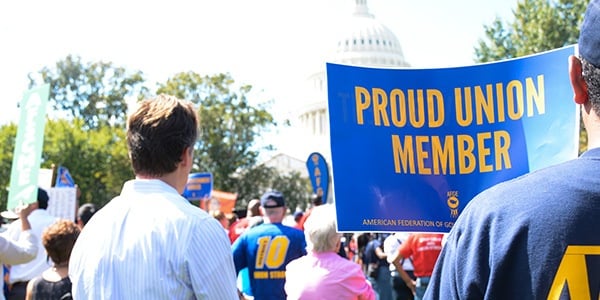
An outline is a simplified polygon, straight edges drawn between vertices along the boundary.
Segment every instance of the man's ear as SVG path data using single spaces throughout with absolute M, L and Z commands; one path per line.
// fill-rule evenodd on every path
M 588 92 L 587 85 L 583 78 L 582 71 L 582 64 L 580 60 L 572 54 L 569 58 L 569 75 L 571 84 L 574 94 L 574 102 L 578 104 L 584 104 L 588 99 Z
M 180 158 L 181 159 L 181 163 L 185 166 L 191 166 L 193 163 L 193 148 L 191 147 L 186 147 L 183 151 Z

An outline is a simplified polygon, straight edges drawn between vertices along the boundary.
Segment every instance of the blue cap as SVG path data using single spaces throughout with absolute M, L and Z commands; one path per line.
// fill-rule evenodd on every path
M 267 192 L 263 194 L 260 200 L 261 206 L 265 208 L 273 208 L 285 206 L 285 203 L 283 195 L 278 191 L 274 190 Z M 275 202 L 276 203 L 271 203 L 267 204 L 271 200 Z
M 579 52 L 584 59 L 597 67 L 600 67 L 600 0 L 593 0 L 588 4 L 580 30 L 580 34 L 578 44 Z

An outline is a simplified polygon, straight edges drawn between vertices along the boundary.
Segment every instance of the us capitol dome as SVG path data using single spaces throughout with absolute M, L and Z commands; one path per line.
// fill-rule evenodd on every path
M 376 19 L 369 11 L 366 0 L 355 0 L 355 6 L 353 14 L 335 25 L 337 30 L 335 36 L 335 40 L 328 53 L 325 61 L 340 64 L 384 68 L 410 67 L 403 54 L 400 42 L 394 33 L 387 27 Z M 302 148 L 306 148 L 305 153 L 299 155 L 303 159 L 313 152 L 320 152 L 330 164 L 331 160 L 330 147 L 326 73 L 325 68 L 325 63 L 321 63 L 322 69 L 308 77 L 302 90 L 303 94 L 302 105 L 298 110 L 298 127 L 302 132 Z

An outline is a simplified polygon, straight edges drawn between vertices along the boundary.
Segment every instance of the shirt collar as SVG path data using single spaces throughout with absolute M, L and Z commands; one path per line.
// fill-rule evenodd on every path
M 134 179 L 126 182 L 123 187 L 121 194 L 124 195 L 131 193 L 151 193 L 162 192 L 173 193 L 179 195 L 176 189 L 163 181 L 158 179 Z

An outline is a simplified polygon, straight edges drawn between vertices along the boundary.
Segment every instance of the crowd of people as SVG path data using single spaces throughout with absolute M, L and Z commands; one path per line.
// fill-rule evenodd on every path
M 434 265 L 442 247 L 443 234 L 403 233 L 337 233 L 334 205 L 326 204 L 316 194 L 310 197 L 311 206 L 304 212 L 295 211 L 292 215 L 286 208 L 284 196 L 280 192 L 272 190 L 265 193 L 261 198 L 248 202 L 247 217 L 238 218 L 234 214 L 227 225 L 222 224 L 224 212 L 216 211 L 209 212 L 223 227 L 229 235 L 237 279 L 237 287 L 245 299 L 372 299 L 389 300 L 421 299 L 433 270 Z
M 198 137 L 199 123 L 196 110 L 189 102 L 165 95 L 142 101 L 127 122 L 127 143 L 135 178 L 125 183 L 121 193 L 98 211 L 91 205 L 82 205 L 76 220 L 57 219 L 45 212 L 50 200 L 43 189 L 38 190 L 36 203 L 20 207 L 19 216 L 0 236 L 0 262 L 5 265 L 5 293 L 0 294 L 1 299 L 372 299 L 600 299 L 600 238 L 597 232 L 600 209 L 600 178 L 597 174 L 600 160 L 600 0 L 592 0 L 586 9 L 579 40 L 579 56 L 570 56 L 568 72 L 576 104 L 581 106 L 581 116 L 588 134 L 588 150 L 578 158 L 494 186 L 475 197 L 463 211 L 448 235 L 433 233 L 339 233 L 336 229 L 336 213 L 332 204 L 326 204 L 317 196 L 311 198 L 311 209 L 293 215 L 294 224 L 283 224 L 288 212 L 284 195 L 274 190 L 266 191 L 261 198 L 249 201 L 246 216 L 231 222 L 223 212 L 202 210 L 181 196 L 193 165 L 193 148 Z
M 88 203 L 81 205 L 74 220 L 63 219 L 51 216 L 46 210 L 50 200 L 47 192 L 43 188 L 38 188 L 36 202 L 18 208 L 18 219 L 9 223 L 4 232 L 0 236 L 0 261 L 3 265 L 3 293 L 0 293 L 0 299 L 72 299 L 71 282 L 68 274 L 71 251 L 81 230 L 97 210 L 94 204 Z
M 301 214 L 295 214 L 294 224 L 284 221 L 290 217 L 284 194 L 274 190 L 266 191 L 261 198 L 249 201 L 245 217 L 232 221 L 222 210 L 204 211 L 181 196 L 192 165 L 192 148 L 197 135 L 198 121 L 193 108 L 189 103 L 170 96 L 161 95 L 154 99 L 143 101 L 129 120 L 127 138 L 136 179 L 125 183 L 121 194 L 98 211 L 92 204 L 84 204 L 79 208 L 77 220 L 71 221 L 50 216 L 46 210 L 50 199 L 44 189 L 39 189 L 38 202 L 21 211 L 21 221 L 11 224 L 5 234 L 22 246 L 21 252 L 28 254 L 21 260 L 4 260 L 9 265 L 7 299 L 130 299 L 135 298 L 174 299 L 287 299 L 391 299 L 391 286 L 389 264 L 384 260 L 378 268 L 381 278 L 372 278 L 367 275 L 370 248 L 383 254 L 383 244 L 360 244 L 363 235 L 344 236 L 336 231 L 335 212 L 332 205 L 324 204 L 320 196 L 314 195 L 309 199 L 311 207 Z M 173 139 L 172 130 L 183 133 Z M 383 288 L 386 277 L 388 289 Z

